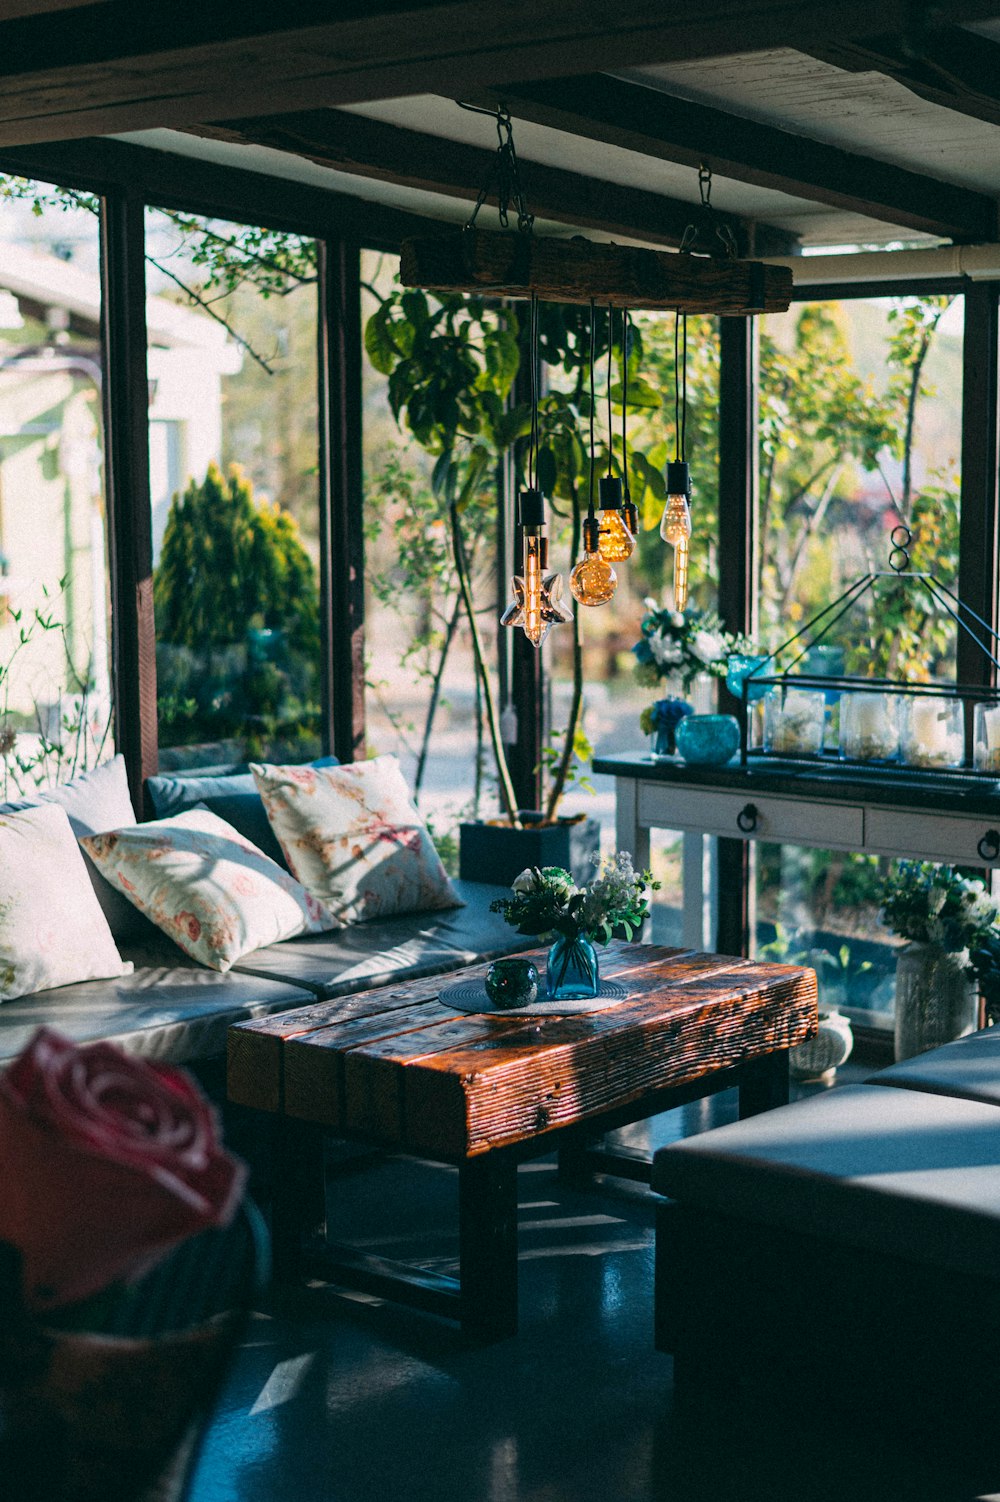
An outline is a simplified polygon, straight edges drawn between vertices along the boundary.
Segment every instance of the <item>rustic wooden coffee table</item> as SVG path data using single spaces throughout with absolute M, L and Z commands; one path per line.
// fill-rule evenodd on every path
M 454 1318 L 480 1338 L 501 1338 L 517 1330 L 517 1163 L 559 1148 L 562 1169 L 578 1176 L 588 1167 L 648 1180 L 645 1163 L 597 1147 L 603 1132 L 736 1084 L 746 1116 L 788 1100 L 788 1048 L 815 1033 L 817 979 L 808 969 L 616 941 L 602 954 L 602 976 L 627 986 L 629 998 L 588 1014 L 534 1018 L 516 1014 L 462 1015 L 438 1001 L 439 992 L 457 980 L 482 977 L 486 964 L 314 1005 L 234 1026 L 229 1031 L 228 1084 L 230 1100 L 276 1114 L 278 1132 L 274 1222 L 276 1276 L 324 1280 L 399 1299 Z M 331 1245 L 325 1239 L 323 1132 L 459 1167 L 460 1276 L 457 1280 Z

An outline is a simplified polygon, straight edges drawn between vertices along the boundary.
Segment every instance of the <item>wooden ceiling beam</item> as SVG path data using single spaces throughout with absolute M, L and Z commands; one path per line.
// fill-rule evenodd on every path
M 670 0 L 634 0 L 617 10 L 594 5 L 592 0 L 567 0 L 545 7 L 532 0 L 425 0 L 346 0 L 332 8 L 327 0 L 287 0 L 280 8 L 261 0 L 172 0 L 166 5 L 137 5 L 134 0 L 108 0 L 66 8 L 59 0 L 37 0 L 27 15 L 28 0 L 13 0 L 13 18 L 0 2 L 0 146 L 219 120 L 232 116 L 234 97 L 252 101 L 255 116 L 419 93 L 463 94 L 503 77 L 534 79 L 784 46 L 801 48 L 830 39 L 863 36 L 871 27 L 870 0 Z M 994 16 L 993 0 L 941 0 L 940 7 L 953 22 Z M 907 31 L 913 0 L 883 0 L 879 20 L 884 30 Z
M 319 110 L 276 117 L 229 121 L 194 133 L 288 152 L 336 171 L 425 190 L 474 204 L 483 185 L 493 180 L 496 151 L 406 129 L 345 111 Z M 529 209 L 539 218 L 666 246 L 677 247 L 696 214 L 697 205 L 653 192 L 579 174 L 520 158 L 522 180 Z M 722 214 L 718 217 L 732 230 L 740 253 L 769 257 L 796 253 L 798 238 L 787 231 Z M 492 224 L 493 215 L 485 214 L 481 225 Z M 497 205 L 495 190 L 485 201 Z
M 830 41 L 808 47 L 809 55 L 850 72 L 876 72 L 894 80 L 916 96 L 947 109 L 1000 127 L 1000 44 L 955 26 L 936 31 L 925 55 L 914 57 L 896 36 L 868 37 L 861 41 Z
M 694 168 L 704 162 L 719 176 L 770 188 L 889 223 L 962 242 L 997 240 L 1000 217 L 996 198 L 735 115 L 721 109 L 694 103 L 647 86 L 597 74 L 584 77 L 505 85 L 489 90 L 484 97 L 507 104 L 516 120 L 520 118 Z

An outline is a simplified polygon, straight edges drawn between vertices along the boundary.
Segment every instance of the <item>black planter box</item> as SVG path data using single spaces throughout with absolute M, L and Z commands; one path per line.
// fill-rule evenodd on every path
M 600 848 L 600 825 L 595 819 L 586 818 L 575 822 L 567 821 L 549 825 L 528 825 L 521 829 L 485 823 L 467 823 L 460 826 L 460 877 L 465 880 L 509 886 L 520 872 L 531 866 L 558 866 L 569 870 L 579 885 L 587 881 L 596 873 L 593 858 Z

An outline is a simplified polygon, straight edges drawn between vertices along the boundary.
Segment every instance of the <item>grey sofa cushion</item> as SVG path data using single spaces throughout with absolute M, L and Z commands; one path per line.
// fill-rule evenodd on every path
M 21 1051 L 39 1026 L 52 1027 L 77 1042 L 104 1040 L 116 1042 L 130 1052 L 176 1063 L 223 1054 L 229 1024 L 306 1004 L 314 999 L 309 991 L 282 982 L 213 971 L 193 964 L 171 946 L 171 950 L 126 950 L 124 955 L 135 963 L 135 972 L 123 978 L 85 982 L 25 996 L 0 1005 L 0 1063 L 8 1061 Z
M 865 1085 L 843 1088 L 675 1143 L 661 1150 L 654 1159 L 653 1188 L 685 1204 L 755 1222 L 787 1228 L 845 1244 L 980 1275 L 985 1267 L 1000 1268 L 1000 1111 L 993 1105 L 907 1089 L 881 1089 Z
M 246 767 L 237 769 L 222 767 L 153 776 L 147 779 L 146 786 L 157 818 L 164 818 L 202 805 L 234 827 L 237 831 L 284 869 L 288 869 L 281 847 L 272 829 L 252 775 Z M 318 759 L 308 765 L 322 767 L 339 765 L 338 759 L 332 756 Z
M 343 929 L 284 941 L 242 957 L 233 968 L 238 972 L 280 979 L 311 988 L 317 996 L 330 997 L 400 979 L 413 979 L 440 973 L 480 959 L 486 959 L 531 947 L 532 940 L 514 932 L 499 915 L 489 912 L 491 900 L 509 894 L 509 889 L 475 882 L 456 881 L 455 888 L 465 907 L 351 925 Z
M 867 1083 L 900 1087 L 956 1096 L 1000 1105 L 1000 1027 L 985 1029 L 893 1065 L 870 1077 Z

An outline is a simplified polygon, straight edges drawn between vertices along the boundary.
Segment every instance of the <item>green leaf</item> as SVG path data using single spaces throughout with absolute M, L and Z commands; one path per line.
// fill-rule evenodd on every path
M 387 301 L 369 319 L 365 328 L 364 339 L 365 351 L 374 368 L 382 374 L 391 374 L 398 359 L 398 351 L 387 326 L 387 322 L 391 308 Z

